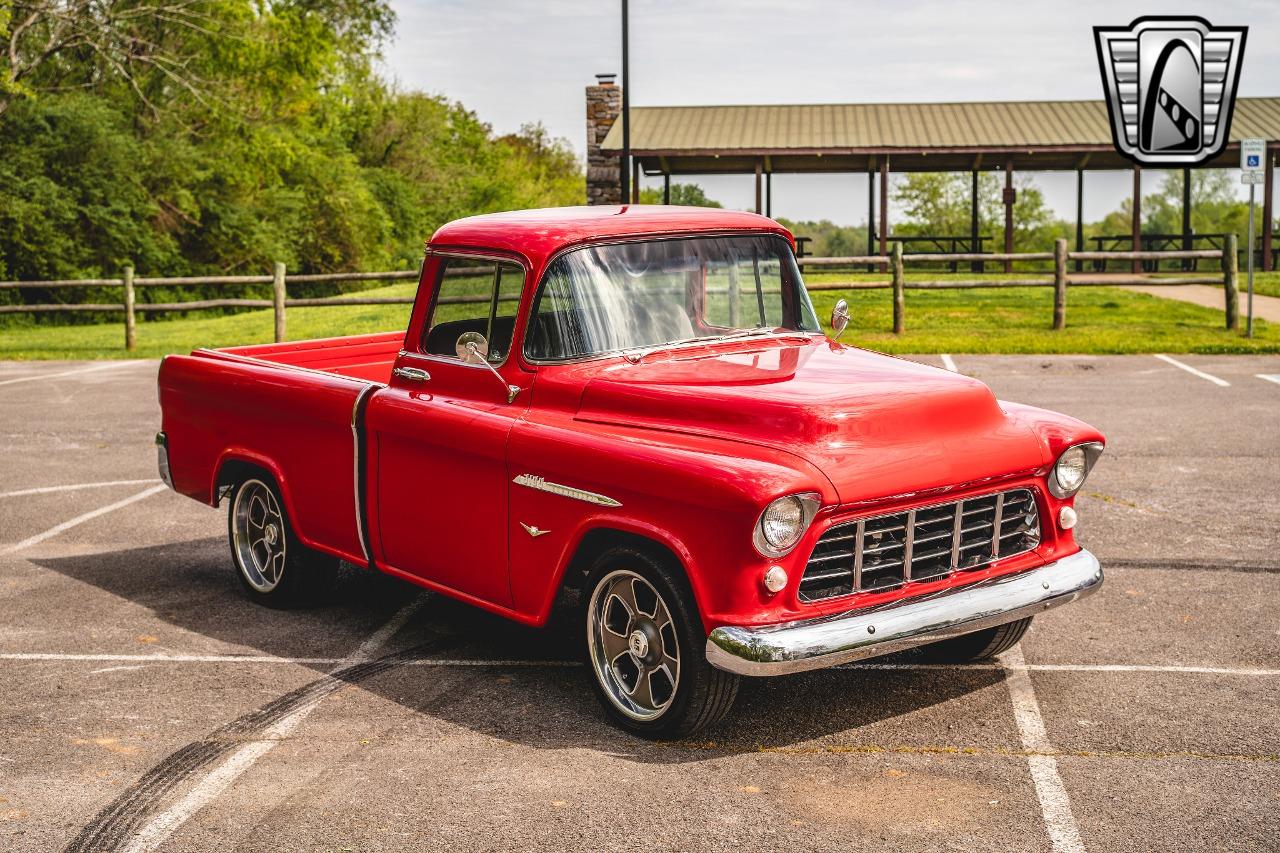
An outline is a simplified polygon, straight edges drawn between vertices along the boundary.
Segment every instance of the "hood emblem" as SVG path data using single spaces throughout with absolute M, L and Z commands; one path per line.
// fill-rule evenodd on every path
M 519 522 L 520 526 L 534 539 L 552 532 L 548 530 L 541 529 L 536 526 L 532 526 L 524 523 L 525 522 Z

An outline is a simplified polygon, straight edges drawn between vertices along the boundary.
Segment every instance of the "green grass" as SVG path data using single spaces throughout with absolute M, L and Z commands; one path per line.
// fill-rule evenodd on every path
M 816 291 L 812 294 L 819 317 L 825 321 L 837 298 L 849 299 L 853 320 L 842 341 L 886 352 L 1013 353 L 1280 353 L 1280 328 L 1258 320 L 1253 341 L 1223 328 L 1223 312 L 1113 288 L 1083 287 L 1069 291 L 1066 330 L 1051 331 L 1052 291 L 1048 288 L 1020 288 L 906 292 L 906 332 L 893 336 L 891 301 L 889 290 Z M 82 359 L 151 357 L 198 348 L 269 342 L 272 338 L 272 313 L 268 310 L 251 310 L 234 315 L 139 322 L 137 351 L 128 354 L 123 348 L 123 323 L 65 326 L 0 327 L 0 359 Z M 288 337 L 293 340 L 403 329 L 407 323 L 410 305 L 297 308 L 288 310 Z M 1280 292 L 1280 273 L 1255 277 L 1255 293 Z M 884 278 L 877 276 L 825 273 L 806 276 L 810 282 Z M 405 283 L 366 291 L 370 295 L 413 295 L 414 283 Z M 909 278 L 938 278 L 937 273 L 923 273 Z
M 1223 311 L 1108 287 L 1080 287 L 1068 290 L 1066 330 L 1052 331 L 1052 288 L 1015 288 L 936 291 L 908 290 L 905 295 L 905 332 L 894 336 L 890 290 L 813 291 L 811 295 L 824 326 L 836 299 L 847 298 L 853 320 L 841 340 L 889 353 L 947 352 L 952 353 L 1267 353 L 1280 352 L 1280 328 L 1256 319 L 1254 339 L 1243 337 L 1244 292 L 1241 296 L 1241 330 L 1226 331 Z M 814 273 L 805 277 L 810 284 L 837 281 L 885 281 L 884 274 Z M 1255 293 L 1280 293 L 1280 273 L 1255 274 Z M 906 275 L 907 281 L 949 278 L 947 273 L 923 272 Z M 995 279 L 1049 277 L 1044 271 L 988 276 Z M 960 272 L 954 278 L 974 278 L 972 274 Z
M 1263 273 L 1255 272 L 1254 281 L 1254 293 L 1259 294 L 1280 297 L 1280 272 L 1273 272 Z M 1240 288 L 1242 295 L 1246 290 L 1246 272 L 1242 270 L 1240 274 Z

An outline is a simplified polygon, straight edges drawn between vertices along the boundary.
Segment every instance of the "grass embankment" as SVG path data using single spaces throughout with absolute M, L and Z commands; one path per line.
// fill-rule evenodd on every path
M 891 353 L 1215 353 L 1280 352 L 1280 328 L 1258 320 L 1253 341 L 1225 329 L 1222 311 L 1112 288 L 1082 287 L 1068 291 L 1066 330 L 1051 331 L 1052 291 L 1049 287 L 933 291 L 909 290 L 906 294 L 906 332 L 900 336 L 892 334 L 891 296 L 889 290 L 814 291 L 812 297 L 824 324 L 836 299 L 848 299 L 853 320 L 842 341 Z M 89 325 L 0 327 L 0 359 L 83 359 L 153 357 L 205 347 L 271 342 L 273 325 L 271 310 L 253 310 L 233 315 L 138 322 L 138 350 L 129 354 L 123 348 L 123 322 Z M 410 305 L 297 308 L 288 310 L 288 336 L 293 340 L 392 330 L 406 326 Z M 883 280 L 883 276 L 815 273 L 805 277 L 811 282 L 865 280 Z M 408 296 L 415 290 L 412 282 L 369 290 L 367 295 Z M 1280 292 L 1280 273 L 1255 278 L 1255 293 Z M 922 272 L 907 279 L 939 278 L 939 274 Z

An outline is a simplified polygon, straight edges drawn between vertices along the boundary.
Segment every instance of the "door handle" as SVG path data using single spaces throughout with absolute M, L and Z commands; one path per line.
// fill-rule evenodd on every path
M 418 382 L 422 382 L 430 380 L 430 374 L 425 370 L 419 368 L 409 367 L 397 367 L 392 370 L 393 375 L 402 379 Z

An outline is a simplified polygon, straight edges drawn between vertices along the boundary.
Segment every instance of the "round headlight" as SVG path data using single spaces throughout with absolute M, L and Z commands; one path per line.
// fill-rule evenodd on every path
M 761 518 L 761 530 L 766 541 L 776 549 L 785 549 L 795 544 L 801 534 L 804 512 L 800 500 L 794 496 L 788 496 L 775 501 L 767 508 Z
M 820 497 L 812 492 L 781 497 L 771 502 L 760 516 L 753 535 L 753 541 L 757 551 L 765 556 L 776 557 L 785 555 L 798 543 L 820 505 Z
M 1086 475 L 1086 459 L 1083 447 L 1076 446 L 1067 449 L 1059 458 L 1055 466 L 1054 475 L 1060 488 L 1065 492 L 1071 493 L 1076 491 L 1083 483 Z
M 1049 491 L 1057 498 L 1064 499 L 1071 497 L 1082 486 L 1094 463 L 1103 450 L 1102 444 L 1097 442 L 1086 442 L 1068 448 L 1062 452 L 1054 466 L 1048 480 Z

